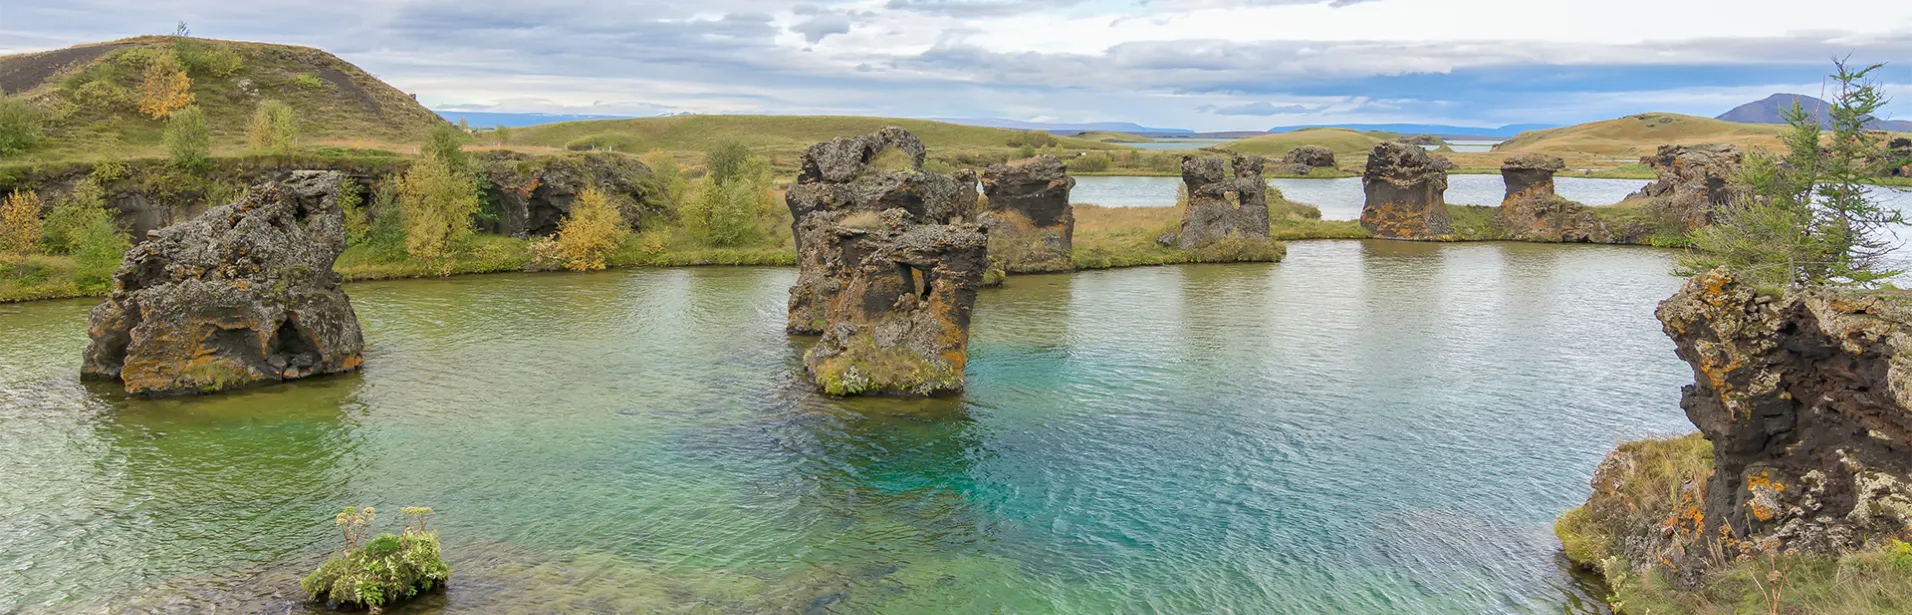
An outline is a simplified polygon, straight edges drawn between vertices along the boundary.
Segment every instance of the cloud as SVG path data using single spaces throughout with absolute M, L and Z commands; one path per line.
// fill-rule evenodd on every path
M 1253 102 L 1233 105 L 1218 106 L 1214 105 L 1203 105 L 1196 110 L 1219 115 L 1252 116 L 1264 116 L 1313 113 L 1327 108 L 1302 105 L 1278 105 L 1264 101 Z
M 804 35 L 806 41 L 812 44 L 820 42 L 826 37 L 832 34 L 844 34 L 849 32 L 853 22 L 848 16 L 839 14 L 819 14 L 790 27 L 790 31 L 799 33 Z

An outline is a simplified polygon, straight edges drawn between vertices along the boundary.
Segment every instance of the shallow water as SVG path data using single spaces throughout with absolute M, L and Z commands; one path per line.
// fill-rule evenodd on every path
M 479 276 L 350 285 L 369 343 L 363 373 L 212 397 L 142 401 L 75 381 L 89 301 L 0 305 L 0 613 L 98 611 L 101 604 L 133 610 L 300 613 L 295 578 L 336 542 L 330 518 L 342 505 L 378 505 L 385 528 L 400 505 L 433 505 L 456 571 L 451 591 L 398 612 L 1273 613 L 1592 613 L 1561 565 L 1550 521 L 1585 497 L 1591 471 L 1617 440 L 1691 430 L 1678 407 L 1678 386 L 1692 378 L 1650 313 L 1679 283 L 1666 274 L 1673 252 L 1629 247 L 1329 241 L 1293 243 L 1283 264 L 1181 266 L 1023 277 L 978 298 L 967 394 L 931 401 L 825 399 L 799 384 L 798 358 L 808 341 L 781 334 L 790 269 L 718 268 Z
M 1181 178 L 1172 177 L 1096 176 L 1077 178 L 1077 185 L 1071 194 L 1071 201 L 1114 207 L 1151 207 L 1174 206 Z M 1324 220 L 1358 220 L 1365 197 L 1360 177 L 1324 179 L 1300 179 L 1278 178 L 1269 181 L 1291 200 L 1321 207 Z M 1566 198 L 1590 205 L 1610 205 L 1618 202 L 1647 184 L 1647 180 L 1557 177 L 1557 192 Z M 1445 199 L 1448 203 L 1478 205 L 1499 205 L 1505 195 L 1505 185 L 1500 175 L 1450 175 Z

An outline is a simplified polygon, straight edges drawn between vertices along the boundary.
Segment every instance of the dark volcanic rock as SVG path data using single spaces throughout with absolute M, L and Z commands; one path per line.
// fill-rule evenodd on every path
M 114 277 L 114 288 L 108 299 L 92 311 L 82 370 L 84 376 L 120 379 L 129 393 L 155 395 L 217 391 L 257 384 L 353 370 L 360 365 L 363 342 L 357 319 L 332 264 L 345 247 L 343 217 L 336 203 L 338 172 L 294 172 L 286 181 L 258 185 L 236 202 L 208 210 L 195 218 L 149 234 L 149 240 L 129 251 Z
M 1418 135 L 1407 135 L 1398 137 L 1395 141 L 1400 143 L 1419 146 L 1438 146 L 1446 144 L 1440 137 L 1430 134 L 1420 134 Z
M 959 391 L 963 386 L 968 330 L 975 298 L 988 264 L 988 235 L 979 224 L 918 224 L 910 222 L 904 209 L 891 209 L 880 213 L 870 226 L 842 224 L 811 238 L 841 261 L 832 280 L 839 288 L 825 308 L 826 327 L 821 340 L 803 357 L 806 369 L 825 392 L 840 395 L 869 394 L 926 396 Z
M 1183 249 L 1201 249 L 1230 238 L 1243 238 L 1253 241 L 1268 242 L 1270 222 L 1266 193 L 1268 185 L 1262 175 L 1264 161 L 1261 157 L 1234 155 L 1229 166 L 1219 157 L 1184 156 L 1182 174 L 1189 201 L 1174 244 Z M 1232 165 L 1233 177 L 1228 172 Z
M 1641 162 L 1658 170 L 1658 180 L 1631 195 L 1628 199 L 1651 199 L 1653 207 L 1678 220 L 1687 231 L 1712 223 L 1715 209 L 1744 194 L 1744 189 L 1733 185 L 1733 180 L 1741 172 L 1743 159 L 1741 151 L 1734 145 L 1698 145 L 1694 146 L 1662 145 L 1655 155 L 1643 157 Z
M 1333 150 L 1325 147 L 1314 145 L 1304 145 L 1291 150 L 1282 158 L 1279 169 L 1281 172 L 1293 175 L 1306 175 L 1318 168 L 1335 169 L 1338 165 Z
M 1745 542 L 1778 541 L 1780 548 L 1814 552 L 1841 552 L 1888 539 L 1907 528 L 1912 515 L 1912 370 L 1912 293 L 1839 290 L 1793 292 L 1779 298 L 1765 296 L 1721 270 L 1692 278 L 1679 293 L 1661 304 L 1657 312 L 1680 357 L 1692 365 L 1696 383 L 1685 388 L 1681 406 L 1713 446 L 1714 474 L 1704 492 L 1704 536 L 1728 535 Z
M 1054 157 L 1043 155 L 1013 164 L 989 166 L 980 177 L 986 195 L 992 260 L 1008 273 L 1067 271 L 1074 268 L 1072 257 L 1073 212 L 1069 197 L 1076 180 L 1068 175 L 1066 167 Z
M 562 221 L 568 217 L 574 200 L 586 188 L 595 187 L 618 202 L 626 225 L 633 231 L 639 230 L 640 211 L 638 205 L 647 201 L 648 196 L 644 180 L 652 174 L 649 168 L 632 157 L 614 153 L 588 153 L 527 159 L 507 153 L 499 153 L 479 161 L 477 167 L 488 181 L 486 197 L 494 204 L 496 217 L 480 223 L 486 232 L 517 237 L 547 236 L 556 233 Z
M 1363 179 L 1366 199 L 1360 221 L 1376 238 L 1422 240 L 1436 239 L 1453 234 L 1454 230 L 1444 202 L 1444 193 L 1447 187 L 1447 171 L 1453 164 L 1444 158 L 1431 156 L 1422 147 L 1394 142 L 1384 142 L 1376 145 L 1368 160 Z
M 1882 174 L 1887 176 L 1902 177 L 1912 177 L 1912 138 L 1901 137 L 1892 139 L 1886 146 L 1886 164 Z
M 1614 240 L 1612 233 L 1584 206 L 1558 196 L 1555 191 L 1554 174 L 1565 166 L 1560 158 L 1529 154 L 1511 157 L 1503 163 L 1501 171 L 1507 189 L 1500 214 L 1510 236 L 1519 240 L 1557 242 L 1585 242 L 1608 243 Z
M 855 213 L 903 209 L 913 222 L 944 222 L 972 216 L 977 209 L 974 174 L 959 174 L 960 178 L 922 171 L 925 151 L 919 139 L 902 129 L 893 127 L 868 135 L 836 139 L 814 145 L 804 152 L 798 182 L 786 192 L 786 202 L 792 214 L 794 240 L 798 250 L 799 279 L 792 289 L 786 328 L 792 334 L 822 334 L 825 326 L 824 309 L 839 286 L 835 272 L 843 267 L 840 256 L 823 249 L 820 236 L 829 232 L 842 219 Z M 887 172 L 872 168 L 871 164 L 883 152 L 893 147 L 907 154 L 913 169 Z

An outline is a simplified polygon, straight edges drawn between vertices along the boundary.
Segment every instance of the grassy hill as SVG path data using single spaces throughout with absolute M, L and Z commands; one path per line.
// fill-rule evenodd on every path
M 1145 143 L 1154 142 L 1154 139 L 1128 133 L 1109 131 L 1089 131 L 1070 136 L 1077 138 L 1102 142 L 1119 144 L 1130 143 Z
M 1305 145 L 1316 145 L 1326 147 L 1334 151 L 1338 158 L 1364 157 L 1380 142 L 1391 140 L 1400 136 L 1393 133 L 1332 128 L 1312 128 L 1283 133 L 1275 133 L 1243 139 L 1219 146 L 1223 149 L 1251 155 L 1279 158 L 1295 148 Z M 1342 160 L 1344 167 L 1348 161 Z
M 611 149 L 632 154 L 658 150 L 677 152 L 705 152 L 727 142 L 739 143 L 756 152 L 790 164 L 809 145 L 836 137 L 866 134 L 888 126 L 900 126 L 922 139 L 933 157 L 948 158 L 965 155 L 1012 152 L 1024 141 L 1025 131 L 962 125 L 926 120 L 868 117 L 828 116 L 705 115 L 682 115 L 662 117 L 566 122 L 514 129 L 511 144 L 578 149 Z M 1126 147 L 1087 139 L 1054 136 L 1057 146 L 1069 150 L 1122 149 Z
M 1553 129 L 1525 132 L 1495 148 L 1496 153 L 1538 153 L 1565 156 L 1587 156 L 1621 158 L 1634 158 L 1653 153 L 1659 145 L 1674 144 L 1728 143 L 1749 147 L 1780 148 L 1778 136 L 1785 130 L 1784 126 L 1739 123 L 1671 113 L 1647 113 Z
M 280 100 L 296 109 L 305 142 L 367 146 L 414 143 L 442 119 L 406 94 L 328 52 L 305 47 L 169 36 L 147 36 L 36 53 L 0 56 L 0 91 L 32 101 L 48 116 L 41 146 L 27 155 L 34 160 L 83 159 L 107 154 L 131 156 L 159 155 L 164 121 L 147 118 L 137 110 L 144 68 L 162 54 L 175 54 L 191 79 L 194 103 L 206 112 L 216 146 L 234 147 L 243 142 L 246 124 L 261 101 Z

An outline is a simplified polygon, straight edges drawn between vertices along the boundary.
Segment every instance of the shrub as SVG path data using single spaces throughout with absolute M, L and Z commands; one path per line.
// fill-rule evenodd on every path
M 583 191 L 574 202 L 569 216 L 561 224 L 556 239 L 559 257 L 563 259 L 566 268 L 579 271 L 604 269 L 606 257 L 620 245 L 630 234 L 613 200 L 594 186 Z
M 189 170 L 202 170 L 210 167 L 211 161 L 210 147 L 211 137 L 204 113 L 196 106 L 190 106 L 171 114 L 163 138 L 171 160 L 179 168 Z
M 279 101 L 269 100 L 261 103 L 255 111 L 250 121 L 247 134 L 249 146 L 257 153 L 289 154 L 296 148 L 299 136 L 299 121 L 293 108 L 289 104 Z
M 1027 144 L 1022 144 L 1017 151 L 1017 156 L 1020 158 L 1029 158 L 1037 155 L 1037 150 L 1035 146 Z
M 370 231 L 370 219 L 364 204 L 364 199 L 360 186 L 357 181 L 348 176 L 342 176 L 336 191 L 338 204 L 344 221 L 347 245 L 362 243 Z
M 1076 158 L 1067 165 L 1071 170 L 1083 172 L 1099 172 L 1107 170 L 1112 162 L 1107 156 L 1100 154 L 1091 154 Z
M 133 247 L 126 234 L 114 221 L 111 215 L 89 218 L 79 230 L 72 254 L 78 269 L 78 282 L 86 286 L 98 286 L 108 281 L 123 259 L 125 253 Z
M 397 178 L 388 176 L 380 181 L 373 195 L 368 214 L 369 223 L 364 242 L 376 251 L 391 255 L 402 254 L 405 246 L 404 209 L 399 203 L 399 185 L 401 181 Z
M 237 52 L 225 45 L 212 45 L 191 41 L 182 41 L 176 47 L 180 61 L 189 71 L 221 78 L 236 76 L 244 67 L 244 61 Z
M 698 197 L 686 204 L 680 216 L 690 230 L 712 246 L 739 246 L 762 240 L 765 235 L 762 221 L 771 214 L 775 204 L 768 161 L 752 155 L 745 160 L 729 179 L 719 182 L 714 175 L 707 175 L 699 183 Z
M 469 234 L 481 202 L 473 179 L 436 157 L 428 156 L 419 160 L 400 182 L 399 199 L 402 206 L 406 252 L 415 258 L 436 259 L 448 256 L 455 242 Z
M 420 149 L 422 155 L 439 161 L 452 171 L 462 173 L 468 170 L 468 162 L 462 148 L 469 137 L 463 131 L 448 123 L 439 123 L 433 129 Z
M 137 108 L 137 96 L 133 91 L 106 80 L 97 80 L 84 83 L 71 91 L 70 98 L 77 104 L 85 108 L 110 112 Z
M 301 74 L 293 77 L 289 82 L 294 86 L 302 89 L 315 91 L 328 89 L 332 86 L 330 82 L 316 75 L 310 74 Z
M 513 133 L 510 127 L 502 125 L 497 125 L 494 129 L 492 135 L 496 144 L 502 146 L 510 143 Z
M 44 120 L 43 113 L 32 103 L 20 97 L 6 96 L 0 98 L 0 157 L 10 156 L 25 152 L 33 146 L 37 140 Z
M 653 199 L 654 209 L 666 212 L 673 217 L 678 217 L 691 188 L 689 180 L 685 178 L 673 155 L 667 151 L 657 150 L 644 155 L 641 160 L 652 170 L 652 174 L 644 183 L 644 193 Z
M 726 142 L 707 152 L 705 160 L 706 174 L 714 182 L 720 184 L 738 176 L 746 162 L 751 156 L 750 151 L 739 143 L 733 142 Z
M 143 70 L 156 61 L 163 55 L 171 55 L 164 50 L 151 47 L 135 47 L 115 51 L 111 57 L 113 62 L 138 70 Z
M 88 229 L 100 220 L 110 225 L 114 220 L 113 214 L 107 210 L 104 190 L 96 179 L 90 177 L 79 182 L 72 191 L 56 202 L 48 213 L 42 230 L 43 246 L 48 254 L 65 255 L 75 253 Z
M 153 119 L 165 119 L 194 103 L 194 95 L 191 91 L 191 80 L 181 67 L 175 54 L 169 53 L 159 53 L 150 61 L 146 63 L 140 94 L 139 112 Z
M 400 510 L 409 519 L 400 534 L 385 533 L 369 539 L 365 538 L 375 517 L 375 509 L 347 507 L 335 519 L 345 540 L 346 548 L 332 555 L 317 569 L 300 581 L 300 588 L 314 600 L 324 598 L 347 605 L 366 607 L 376 615 L 385 606 L 440 587 L 449 579 L 451 571 L 443 559 L 438 534 L 425 525 L 433 510 L 422 507 L 407 507 Z
M 35 192 L 15 190 L 0 203 L 0 254 L 25 256 L 37 253 L 41 245 L 42 225 L 40 215 L 41 201 Z
M 603 150 L 616 151 L 619 140 L 613 135 L 588 135 L 568 142 L 564 146 L 567 151 L 590 151 Z

